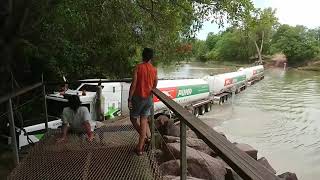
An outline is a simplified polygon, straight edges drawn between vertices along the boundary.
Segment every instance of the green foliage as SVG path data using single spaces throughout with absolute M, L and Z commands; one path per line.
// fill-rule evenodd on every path
M 206 42 L 201 40 L 197 40 L 197 39 L 192 42 L 192 56 L 196 58 L 196 60 L 198 60 L 202 62 L 206 62 L 208 60 L 206 56 L 207 51 L 208 51 L 207 49 Z
M 301 26 L 297 26 L 293 27 L 288 25 L 281 25 L 273 36 L 271 49 L 272 53 L 283 52 L 287 56 L 289 64 L 294 65 L 300 65 L 306 63 L 304 62 L 313 59 L 319 52 L 319 41 L 317 40 L 317 36 L 312 36 L 313 33 L 310 34 L 306 27 Z
M 237 22 L 246 12 L 251 10 L 253 6 L 250 0 L 227 0 L 223 1 L 211 0 L 161 1 L 139 0 L 130 1 L 124 0 L 107 1 L 103 0 L 70 0 L 48 1 L 44 0 L 34 1 L 21 1 L 12 0 L 14 5 L 19 4 L 16 9 L 12 10 L 13 14 L 8 14 L 8 27 L 4 27 L 3 38 L 12 39 L 17 42 L 9 42 L 13 48 L 5 51 L 19 55 L 14 57 L 8 55 L 4 61 L 7 68 L 5 75 L 16 65 L 22 68 L 14 74 L 15 77 L 20 76 L 22 80 L 25 76 L 24 71 L 31 72 L 31 78 L 39 77 L 44 72 L 46 79 L 60 79 L 63 74 L 69 79 L 116 77 L 125 77 L 130 76 L 133 66 L 140 61 L 142 47 L 151 47 L 155 49 L 156 55 L 156 63 L 169 63 L 183 59 L 190 54 L 176 51 L 202 27 L 202 22 L 213 16 L 216 23 L 222 25 L 222 20 L 226 19 L 231 22 Z M 0 53 L 5 52 L 1 49 Z
M 216 34 L 212 33 L 209 33 L 206 40 L 206 45 L 209 51 L 210 51 L 215 48 L 215 46 L 218 41 L 220 36 Z
M 221 34 L 221 36 L 216 44 L 215 48 L 210 51 L 208 55 L 209 59 L 213 60 L 224 61 L 228 61 L 247 62 L 252 53 L 249 49 L 253 49 L 247 47 L 248 43 L 248 39 L 244 38 L 243 34 L 244 33 L 237 29 L 231 29 L 233 30 L 229 30 Z

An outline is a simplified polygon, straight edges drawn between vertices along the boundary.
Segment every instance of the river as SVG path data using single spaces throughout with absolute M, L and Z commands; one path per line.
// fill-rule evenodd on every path
M 313 180 L 320 179 L 320 73 L 292 70 L 284 71 L 281 69 L 270 69 L 265 71 L 265 79 L 250 87 L 248 89 L 236 96 L 233 103 L 229 102 L 219 106 L 219 105 L 214 106 L 212 111 L 199 117 L 210 126 L 217 130 L 225 133 L 229 140 L 236 142 L 247 143 L 259 150 L 258 157 L 266 157 L 270 163 L 278 173 L 283 173 L 287 171 L 296 173 L 299 179 L 304 180 Z M 193 64 L 186 64 L 176 67 L 159 68 L 159 78 L 171 78 L 202 77 L 209 74 L 215 74 L 231 70 L 237 68 L 228 68 L 218 67 L 214 65 L 207 65 L 199 63 Z

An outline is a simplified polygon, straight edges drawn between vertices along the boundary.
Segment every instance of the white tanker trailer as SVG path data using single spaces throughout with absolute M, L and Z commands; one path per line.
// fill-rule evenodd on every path
M 232 92 L 232 89 L 237 89 L 243 86 L 246 82 L 246 73 L 245 75 L 244 71 L 237 71 L 239 72 L 234 72 L 216 75 L 214 76 L 209 76 L 205 77 L 209 85 L 210 92 L 214 95 L 217 95 L 226 92 Z
M 213 76 L 207 76 L 203 78 L 195 79 L 162 80 L 159 80 L 157 88 L 172 99 L 180 104 L 184 107 L 193 112 L 196 116 L 201 115 L 211 110 L 211 107 L 215 99 L 226 100 L 231 94 L 232 89 L 241 90 L 242 87 L 245 87 L 247 80 L 263 75 L 263 66 L 261 67 L 252 67 L 236 72 L 221 74 Z M 57 128 L 61 123 L 60 117 L 63 109 L 66 105 L 68 95 L 75 94 L 79 95 L 81 101 L 84 106 L 87 106 L 94 120 L 95 118 L 95 114 L 96 92 L 98 83 L 89 83 L 85 80 L 76 90 L 67 90 L 63 96 L 59 91 L 46 96 L 47 101 L 48 113 L 51 117 L 56 117 L 55 121 L 49 122 L 50 128 Z M 130 83 L 120 82 L 104 82 L 101 84 L 102 88 L 102 92 L 104 108 L 104 116 L 107 118 L 111 118 L 122 115 L 128 115 L 127 101 L 129 92 Z M 170 115 L 170 111 L 158 98 L 154 97 L 153 102 L 154 100 L 155 117 L 163 114 Z M 44 129 L 44 124 L 35 124 L 35 125 L 23 128 L 28 132 L 32 132 L 40 129 Z M 20 133 L 19 142 L 20 147 L 28 144 L 26 135 Z M 29 136 L 35 143 L 42 136 L 38 134 Z
M 260 66 L 256 66 L 247 68 L 240 68 L 238 72 L 241 71 L 239 72 L 243 72 L 245 73 L 247 82 L 253 81 L 255 80 L 259 80 L 263 79 L 264 75 L 264 67 L 262 65 L 258 65 Z

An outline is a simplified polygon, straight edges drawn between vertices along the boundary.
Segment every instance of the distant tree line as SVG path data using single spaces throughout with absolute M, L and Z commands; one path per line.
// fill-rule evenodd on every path
M 219 33 L 209 33 L 205 41 L 195 39 L 192 43 L 193 47 L 192 53 L 195 58 L 200 61 L 227 61 L 247 63 L 251 63 L 255 61 L 261 61 L 263 56 L 276 54 L 277 53 L 283 53 L 287 57 L 289 65 L 294 66 L 300 66 L 310 61 L 320 59 L 320 28 L 310 29 L 303 26 L 292 26 L 284 24 L 280 24 L 275 16 L 275 10 L 268 8 L 263 10 L 257 9 L 250 13 L 243 19 L 241 23 L 234 25 Z

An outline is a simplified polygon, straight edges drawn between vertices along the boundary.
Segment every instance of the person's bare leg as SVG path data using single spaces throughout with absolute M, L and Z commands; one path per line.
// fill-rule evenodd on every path
M 151 138 L 151 133 L 149 124 L 147 121 L 146 130 L 146 138 Z
M 138 151 L 143 151 L 143 147 L 145 142 L 147 130 L 148 122 L 147 116 L 141 116 L 140 121 L 140 131 L 139 142 L 137 148 Z
M 137 132 L 140 134 L 140 123 L 138 122 L 138 118 L 130 117 L 130 120 Z
M 91 127 L 89 122 L 88 121 L 84 121 L 86 122 L 82 122 L 84 123 L 82 124 L 86 133 L 87 133 L 88 139 L 88 141 L 91 141 L 89 142 L 93 141 L 94 137 L 92 130 L 91 132 Z

